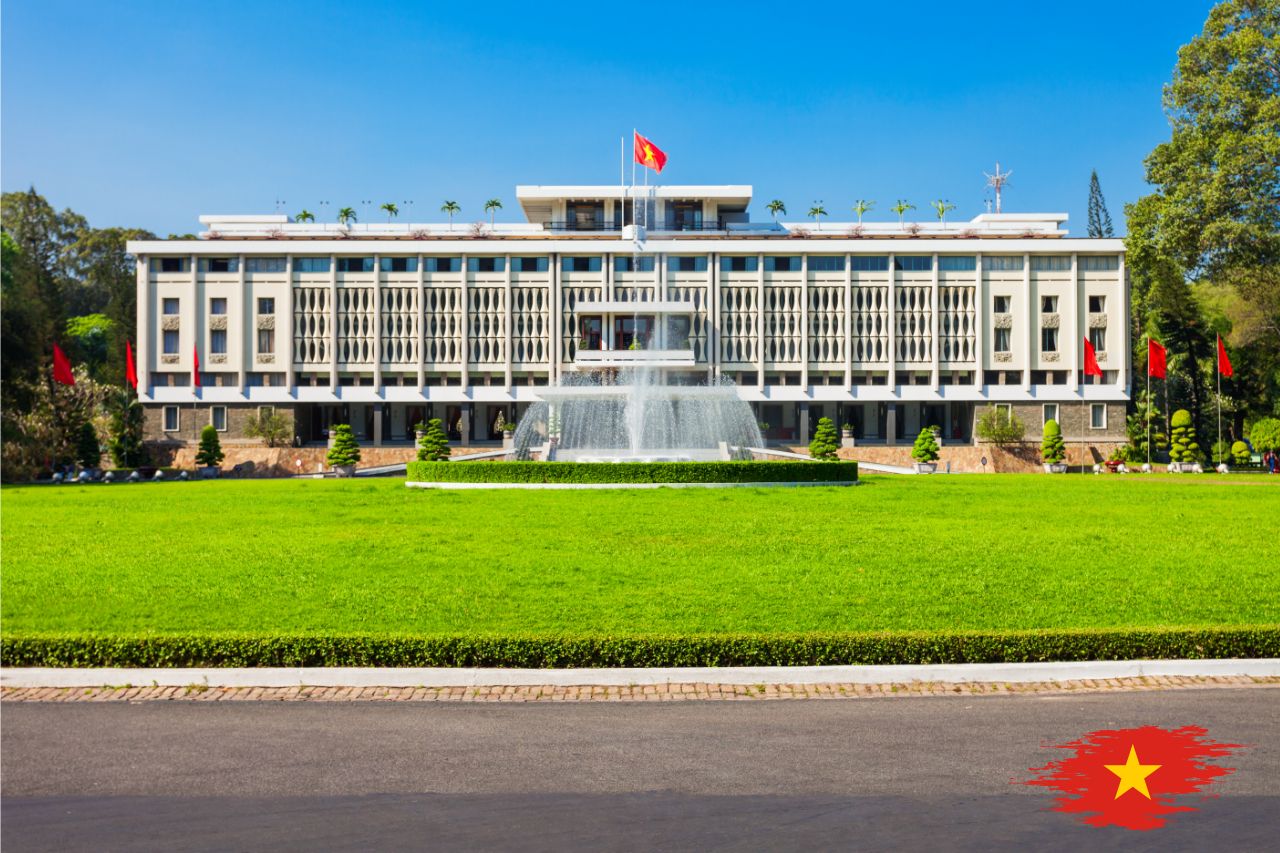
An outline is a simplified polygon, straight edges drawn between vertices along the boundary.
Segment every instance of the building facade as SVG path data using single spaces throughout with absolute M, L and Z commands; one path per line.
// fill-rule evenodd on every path
M 291 419 L 296 444 L 322 443 L 331 424 L 350 423 L 363 443 L 411 442 L 415 424 L 438 416 L 455 441 L 467 444 L 501 439 L 497 423 L 518 417 L 543 387 L 572 371 L 648 365 L 676 384 L 728 377 L 754 408 L 770 442 L 802 445 L 821 416 L 852 426 L 858 444 L 909 443 L 924 426 L 938 426 L 946 442 L 972 442 L 977 416 L 994 404 L 1020 416 L 1033 438 L 1048 417 L 1059 419 L 1069 441 L 1122 441 L 1130 383 L 1129 301 L 1122 240 L 1067 238 L 1062 214 L 985 214 L 963 223 L 756 223 L 749 220 L 750 186 L 615 187 L 517 187 L 526 223 L 351 225 L 297 223 L 284 216 L 204 216 L 199 239 L 130 242 L 137 259 L 139 393 L 147 411 L 147 440 L 175 444 L 190 442 L 210 423 L 236 444 L 247 419 L 270 409 Z M 1091 339 L 1104 374 L 1100 380 L 1081 374 L 1083 338 Z M 191 377 L 198 356 L 201 388 Z

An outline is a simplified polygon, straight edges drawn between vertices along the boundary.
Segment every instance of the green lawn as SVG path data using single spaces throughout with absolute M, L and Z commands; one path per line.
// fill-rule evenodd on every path
M 546 492 L 410 490 L 399 481 L 232 481 L 104 486 L 16 487 L 3 489 L 3 632 L 9 638 L 55 633 L 237 633 L 453 635 L 610 635 L 1218 627 L 1280 624 L 1280 477 L 969 476 L 867 477 L 855 488 Z

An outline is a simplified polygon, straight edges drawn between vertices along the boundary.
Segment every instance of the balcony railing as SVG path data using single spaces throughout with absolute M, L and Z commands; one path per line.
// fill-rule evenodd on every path
M 634 366 L 639 365 L 654 367 L 692 367 L 696 364 L 693 349 L 635 349 L 605 350 L 577 349 L 573 361 L 575 366 L 586 367 Z
M 570 232 L 574 231 L 585 232 L 616 232 L 621 230 L 621 226 L 601 220 L 585 221 L 570 220 L 568 221 L 552 221 L 547 225 L 547 229 L 554 232 Z

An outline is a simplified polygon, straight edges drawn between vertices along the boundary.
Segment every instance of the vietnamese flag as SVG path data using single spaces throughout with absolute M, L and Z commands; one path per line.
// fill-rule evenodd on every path
M 193 373 L 193 383 L 194 387 L 199 388 L 201 387 L 200 374 L 200 362 L 198 354 L 198 347 L 193 347 L 194 366 Z
M 1233 376 L 1233 368 L 1224 345 L 1222 338 L 1219 334 L 1217 337 L 1218 357 L 1218 369 L 1221 375 L 1228 378 Z
M 1084 340 L 1084 374 L 1087 376 L 1096 376 L 1101 377 L 1103 373 L 1097 361 L 1095 350 L 1087 336 Z
M 61 348 L 55 342 L 53 345 L 53 377 L 54 381 L 65 385 L 72 386 L 76 385 L 69 360 Z
M 661 173 L 667 161 L 667 155 L 649 140 L 637 132 L 634 132 L 634 150 L 635 162 Z
M 1149 338 L 1148 355 L 1148 376 L 1158 378 L 1166 378 L 1167 370 L 1167 366 L 1166 349 L 1159 343 L 1153 339 Z
M 136 391 L 138 384 L 138 380 L 135 360 L 130 341 L 126 340 L 126 379 L 130 386 Z

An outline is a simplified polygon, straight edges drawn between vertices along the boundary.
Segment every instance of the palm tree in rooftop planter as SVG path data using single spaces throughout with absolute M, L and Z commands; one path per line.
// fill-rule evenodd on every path
M 943 230 L 945 230 L 945 217 L 947 212 L 955 209 L 955 205 L 943 200 L 936 200 L 931 203 L 931 207 L 936 211 L 939 220 L 942 224 Z
M 294 218 L 295 222 L 300 223 L 313 223 L 315 218 L 314 214 L 305 209 L 297 214 Z
M 773 216 L 775 224 L 777 224 L 779 214 L 786 215 L 787 211 L 785 203 L 781 200 L 775 199 L 767 203 L 766 207 Z
M 927 427 L 922 429 L 914 443 L 911 455 L 916 462 L 915 469 L 917 473 L 934 473 L 937 467 L 936 460 L 939 455 L 939 449 L 936 438 L 932 429 Z
M 441 212 L 446 213 L 449 217 L 449 230 L 452 231 L 453 217 L 462 210 L 456 201 L 446 200 L 441 208 Z
M 859 199 L 852 205 L 852 210 L 855 214 L 857 218 L 857 224 L 861 226 L 864 214 L 874 208 L 875 202 L 867 200 Z
M 347 477 L 354 476 L 356 464 L 361 458 L 361 452 L 350 425 L 341 424 L 335 426 L 333 430 L 334 435 L 332 444 L 327 453 L 326 460 L 340 476 Z
M 398 206 L 392 202 L 381 204 L 380 209 L 387 213 L 388 217 L 388 223 L 390 223 L 392 219 L 398 215 Z
M 817 223 L 817 230 L 821 231 L 821 217 L 827 215 L 827 212 L 821 202 L 815 202 L 807 214 L 809 217 L 814 218 Z
M 485 212 L 490 215 L 490 228 L 494 228 L 494 222 L 495 212 L 503 207 L 501 200 L 497 198 L 492 198 L 485 202 L 484 207 Z
M 891 209 L 899 216 L 900 228 L 904 228 L 903 220 L 904 216 L 907 211 L 916 209 L 915 206 L 904 200 L 899 199 L 896 205 L 895 204 Z
M 337 214 L 337 220 L 344 228 L 347 227 L 352 223 L 358 221 L 356 213 L 354 209 L 350 207 L 342 207 Z

